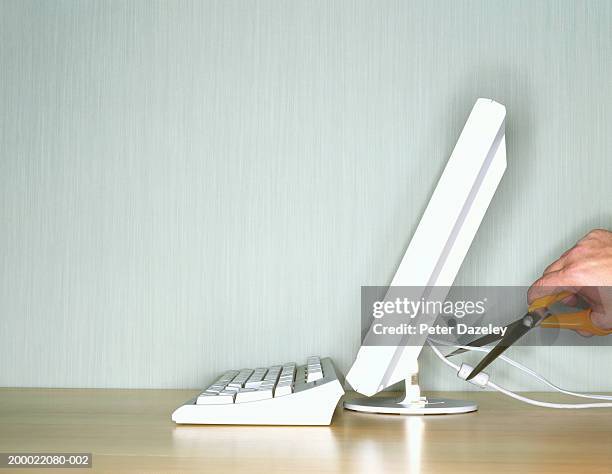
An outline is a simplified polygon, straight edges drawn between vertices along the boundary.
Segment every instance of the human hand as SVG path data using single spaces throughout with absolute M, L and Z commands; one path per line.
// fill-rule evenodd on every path
M 532 284 L 528 292 L 528 300 L 530 304 L 538 298 L 563 291 L 569 291 L 574 295 L 565 299 L 563 303 L 573 306 L 577 304 L 579 297 L 586 301 L 592 309 L 591 318 L 594 324 L 603 329 L 612 329 L 612 232 L 598 229 L 590 232 L 573 247 L 564 253 L 561 257 L 546 268 L 542 277 Z

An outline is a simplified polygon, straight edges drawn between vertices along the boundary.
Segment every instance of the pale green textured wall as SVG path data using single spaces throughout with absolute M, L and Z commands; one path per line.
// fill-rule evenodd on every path
M 380 1 L 224 1 L 180 2 L 0 1 L 0 386 L 198 387 L 222 369 L 304 359 L 309 354 L 331 355 L 346 372 L 359 344 L 359 286 L 388 283 L 476 97 L 492 97 L 507 106 L 508 170 L 457 281 L 466 284 L 529 284 L 553 258 L 593 226 L 612 227 L 612 3 L 605 1 Z M 612 349 L 524 349 L 516 355 L 556 381 L 575 388 L 612 389 Z M 422 378 L 427 388 L 461 388 L 453 375 L 426 354 Z M 498 369 L 498 378 L 513 387 L 531 387 L 524 379 Z

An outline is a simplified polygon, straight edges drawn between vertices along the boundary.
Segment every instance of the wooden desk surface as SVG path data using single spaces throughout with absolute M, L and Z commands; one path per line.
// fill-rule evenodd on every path
M 563 411 L 531 407 L 493 393 L 455 393 L 442 395 L 476 400 L 480 405 L 479 413 L 422 417 L 363 414 L 337 409 L 332 426 L 326 427 L 176 426 L 170 419 L 171 412 L 196 392 L 186 390 L 0 389 L 0 452 L 93 452 L 94 472 L 330 472 L 501 473 L 612 473 L 612 409 Z M 561 400 L 557 395 L 539 394 L 542 398 Z M 69 469 L 72 473 L 93 471 Z M 45 473 L 58 472 L 44 469 Z

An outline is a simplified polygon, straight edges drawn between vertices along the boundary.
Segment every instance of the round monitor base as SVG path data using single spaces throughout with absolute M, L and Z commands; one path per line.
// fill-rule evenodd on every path
M 364 398 L 348 400 L 344 402 L 344 408 L 355 411 L 370 413 L 412 415 L 458 414 L 476 411 L 478 407 L 476 403 L 468 401 L 440 398 L 428 398 L 424 404 L 402 404 L 402 397 L 372 397 L 370 398 Z

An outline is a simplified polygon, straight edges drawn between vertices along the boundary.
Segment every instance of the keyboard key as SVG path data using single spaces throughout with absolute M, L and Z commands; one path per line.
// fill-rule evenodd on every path
M 312 356 L 307 359 L 307 372 L 306 379 L 307 383 L 313 382 L 324 378 L 324 376 L 321 364 L 320 358 Z
M 228 383 L 228 387 L 239 387 L 237 388 L 243 387 L 246 382 L 253 373 L 253 369 L 242 369 L 238 374 L 232 381 Z
M 273 366 L 269 368 L 267 373 L 263 380 L 263 382 L 271 382 L 275 384 L 279 377 L 281 372 L 281 366 Z
M 291 383 L 285 384 L 279 383 L 276 388 L 274 392 L 274 396 L 275 398 L 293 393 L 293 384 Z
M 201 394 L 197 399 L 196 404 L 201 405 L 228 404 L 234 403 L 235 393 L 233 392 L 222 392 L 217 395 Z
M 292 364 L 287 364 L 283 366 L 280 376 L 279 382 L 282 381 L 287 380 L 289 377 L 292 381 L 294 379 L 296 370 L 296 367 L 295 363 L 290 363 Z
M 258 388 L 261 384 L 265 377 L 269 369 L 263 368 L 257 368 L 245 383 L 245 388 Z
M 257 389 L 242 388 L 236 395 L 235 403 L 238 403 L 255 401 L 273 398 L 273 388 L 269 387 L 271 388 Z
M 309 368 L 307 374 L 307 382 L 311 382 L 322 379 L 323 377 L 323 372 L 321 367 L 320 366 L 317 368 Z

